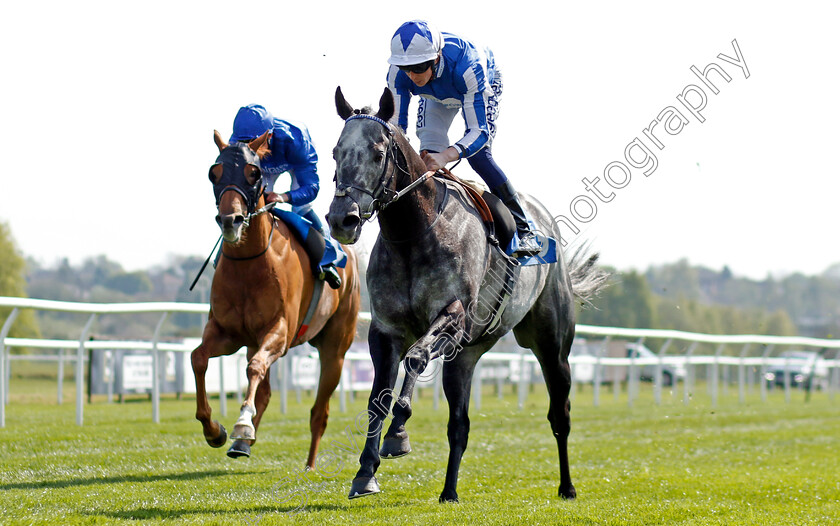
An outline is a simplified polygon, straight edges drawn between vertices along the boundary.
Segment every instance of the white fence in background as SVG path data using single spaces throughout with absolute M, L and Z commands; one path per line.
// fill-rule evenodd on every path
M 682 382 L 683 402 L 687 404 L 692 397 L 698 367 L 706 366 L 707 388 L 714 406 L 722 387 L 725 393 L 733 382 L 731 372 L 736 371 L 739 400 L 743 403 L 747 393 L 757 383 L 765 400 L 769 383 L 763 377 L 770 367 L 788 369 L 792 359 L 772 355 L 775 350 L 793 347 L 820 351 L 809 365 L 811 371 L 821 371 L 807 383 L 809 390 L 818 385 L 833 399 L 840 386 L 840 340 L 752 335 L 714 335 L 666 330 L 631 329 L 577 325 L 578 337 L 570 359 L 573 372 L 572 398 L 582 378 L 593 385 L 595 406 L 599 403 L 603 383 L 612 383 L 615 397 L 625 385 L 630 406 L 638 398 L 640 381 L 648 375 L 653 381 L 655 403 L 662 403 L 663 379 L 668 373 L 673 380 L 672 397 L 678 396 L 678 382 Z M 159 423 L 160 381 L 171 361 L 180 359 L 188 372 L 176 392 L 195 392 L 188 354 L 198 345 L 196 339 L 177 342 L 165 341 L 161 333 L 168 316 L 173 313 L 207 313 L 210 305 L 191 303 L 146 303 L 100 304 L 61 302 L 35 299 L 0 297 L 0 306 L 13 309 L 0 330 L 0 427 L 5 427 L 5 407 L 8 403 L 12 360 L 56 362 L 58 367 L 58 403 L 62 402 L 64 366 L 71 363 L 75 370 L 76 402 L 76 423 L 82 426 L 84 417 L 85 369 L 90 351 L 145 351 L 151 359 L 133 359 L 132 387 L 143 389 L 145 378 L 152 401 L 152 421 Z M 512 352 L 491 351 L 485 354 L 477 365 L 472 393 L 474 406 L 481 408 L 481 384 L 495 383 L 500 395 L 504 385 L 516 386 L 521 409 L 532 383 L 542 383 L 540 370 L 535 357 L 528 351 L 508 344 Z M 11 338 L 7 335 L 22 309 L 80 313 L 89 315 L 76 340 L 62 340 Z M 290 391 L 301 401 L 301 391 L 317 386 L 317 352 L 305 345 L 294 349 L 272 369 L 274 388 L 279 390 L 281 409 L 285 414 Z M 89 340 L 93 324 L 100 315 L 158 313 L 160 317 L 151 339 L 146 341 Z M 211 361 L 208 371 L 208 391 L 220 393 L 220 413 L 227 415 L 227 392 L 235 392 L 240 402 L 245 384 L 245 349 L 231 356 Z M 358 391 L 369 393 L 372 380 L 372 365 L 365 346 L 361 344 L 348 351 L 338 393 L 341 411 L 346 411 L 347 398 Z M 431 363 L 418 383 L 418 388 L 432 387 L 434 408 L 439 408 L 441 389 L 440 359 Z M 630 342 L 628 346 L 645 347 L 646 354 L 609 355 L 610 343 L 620 340 Z M 799 381 L 786 371 L 782 377 L 786 401 L 790 401 L 793 385 Z M 50 349 L 54 354 L 11 354 L 11 348 Z M 715 354 L 699 356 L 693 354 L 700 343 L 716 345 Z M 644 345 L 646 340 L 664 341 L 656 353 L 649 352 Z M 668 348 L 687 346 L 682 354 L 667 354 Z M 747 356 L 754 346 L 760 346 L 762 356 Z M 113 379 L 115 371 L 109 370 L 106 376 Z M 685 374 L 674 376 L 675 367 Z M 108 390 L 108 401 L 112 400 L 113 391 Z M 736 354 L 726 353 L 734 347 Z

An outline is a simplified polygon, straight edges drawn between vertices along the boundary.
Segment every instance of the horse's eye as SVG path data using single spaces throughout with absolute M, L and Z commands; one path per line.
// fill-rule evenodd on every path
M 223 171 L 222 165 L 216 164 L 211 167 L 208 175 L 211 183 L 216 184 L 219 179 L 221 178 Z
M 374 161 L 377 163 L 381 163 L 384 157 L 383 153 L 381 152 L 376 152 L 374 156 Z

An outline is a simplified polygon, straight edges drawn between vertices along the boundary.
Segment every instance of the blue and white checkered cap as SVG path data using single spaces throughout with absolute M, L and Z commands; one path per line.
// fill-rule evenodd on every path
M 391 55 L 388 61 L 391 65 L 403 66 L 419 64 L 435 58 L 441 50 L 443 39 L 441 33 L 427 22 L 422 20 L 412 20 L 401 25 L 395 33 L 391 41 Z

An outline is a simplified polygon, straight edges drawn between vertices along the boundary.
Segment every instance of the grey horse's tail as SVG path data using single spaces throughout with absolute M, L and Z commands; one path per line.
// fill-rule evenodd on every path
M 591 302 L 606 285 L 611 275 L 608 271 L 597 265 L 599 258 L 599 253 L 590 254 L 588 245 L 584 244 L 575 249 L 568 262 L 568 269 L 573 292 L 576 298 L 584 304 L 591 305 Z

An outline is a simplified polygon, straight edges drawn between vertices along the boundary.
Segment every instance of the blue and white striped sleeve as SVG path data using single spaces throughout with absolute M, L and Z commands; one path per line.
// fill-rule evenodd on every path
M 464 70 L 461 79 L 465 90 L 462 103 L 462 111 L 465 123 L 465 135 L 454 144 L 459 151 L 462 158 L 472 156 L 487 144 L 490 138 L 486 113 L 489 86 L 485 69 L 481 62 L 475 62 Z
M 395 113 L 391 120 L 391 123 L 399 126 L 404 133 L 407 133 L 408 123 L 408 113 L 411 96 L 409 87 L 405 85 L 405 74 L 401 75 L 398 67 L 391 65 L 388 72 L 387 79 L 387 84 L 393 94 L 395 107 Z

